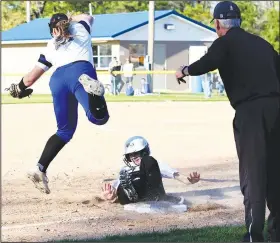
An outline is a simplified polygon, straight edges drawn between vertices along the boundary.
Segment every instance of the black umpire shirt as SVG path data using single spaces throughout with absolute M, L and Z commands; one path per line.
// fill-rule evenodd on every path
M 255 35 L 249 33 L 240 28 L 232 28 L 223 36 L 216 39 L 203 57 L 189 66 L 188 69 L 189 75 L 196 76 L 204 74 L 214 70 L 218 69 L 221 77 L 224 83 L 225 89 L 231 104 L 234 109 L 237 105 L 245 101 L 252 100 L 261 97 L 280 96 L 280 66 L 279 55 L 267 41 Z

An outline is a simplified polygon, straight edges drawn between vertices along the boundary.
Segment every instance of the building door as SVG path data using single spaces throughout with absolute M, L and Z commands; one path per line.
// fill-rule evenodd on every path
M 191 64 L 196 61 L 200 59 L 202 56 L 206 54 L 208 49 L 207 46 L 190 46 L 189 49 L 189 64 Z M 191 77 L 190 75 L 189 89 L 192 90 L 192 81 L 196 79 L 196 77 L 195 76 Z
M 165 71 L 166 69 L 166 45 L 164 44 L 155 44 L 154 47 L 154 70 L 157 71 Z M 158 74 L 154 74 L 153 77 L 153 89 L 156 90 L 165 90 L 166 88 L 166 74 L 162 74 L 160 73 Z

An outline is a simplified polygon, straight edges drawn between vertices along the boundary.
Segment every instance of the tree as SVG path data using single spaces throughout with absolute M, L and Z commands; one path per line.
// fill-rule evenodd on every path
M 207 25 L 209 25 L 212 18 L 212 16 L 210 12 L 210 8 L 208 5 L 200 3 L 201 4 L 188 4 L 185 8 L 183 14 L 186 16 L 191 18 L 195 20 L 203 23 Z
M 260 35 L 270 43 L 271 43 L 276 51 L 280 52 L 279 41 L 280 43 L 279 30 L 279 10 L 275 9 L 268 9 L 265 13 L 265 17 L 266 19 L 263 24 L 262 27 L 262 31 L 261 29 Z
M 40 18 L 41 16 L 44 11 L 45 6 L 47 2 L 45 1 L 34 1 L 32 2 L 31 3 L 31 19 Z
M 2 20 L 2 31 L 9 29 L 25 22 L 26 22 L 25 7 L 25 2 L 17 1 L 3 1 L 1 2 Z
M 241 27 L 247 31 L 254 34 L 258 35 L 265 39 L 279 52 L 279 43 L 280 39 L 279 36 L 279 8 L 265 8 L 261 6 L 256 3 L 245 1 L 234 1 L 239 7 L 241 11 L 242 19 L 242 23 Z M 273 4 L 270 5 L 273 6 Z
M 66 13 L 71 13 L 76 14 L 85 13 L 89 11 L 89 6 L 88 8 L 89 1 L 45 1 L 45 6 L 42 13 L 42 17 L 50 17 L 55 13 L 59 12 Z M 99 2 L 101 1 L 96 1 Z
M 131 12 L 144 11 L 148 9 L 148 2 L 146 1 L 118 1 L 114 2 L 109 2 L 111 5 L 108 6 L 110 10 L 109 9 L 109 13 L 116 13 L 127 12 Z
M 248 1 L 235 1 L 235 2 L 238 6 L 240 8 L 242 21 L 241 27 L 245 30 L 251 33 L 256 34 L 260 34 L 261 24 L 260 20 L 263 13 L 260 8 L 258 8 L 256 4 Z

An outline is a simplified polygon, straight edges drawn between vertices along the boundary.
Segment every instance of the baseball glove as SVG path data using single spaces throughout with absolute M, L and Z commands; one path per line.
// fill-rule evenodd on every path
M 26 89 L 22 90 L 20 89 L 18 84 L 14 84 L 14 83 L 10 85 L 10 87 L 5 89 L 5 90 L 10 92 L 8 93 L 14 98 L 22 99 L 23 98 L 28 97 L 26 96 L 31 97 L 29 96 L 33 93 L 33 89 Z

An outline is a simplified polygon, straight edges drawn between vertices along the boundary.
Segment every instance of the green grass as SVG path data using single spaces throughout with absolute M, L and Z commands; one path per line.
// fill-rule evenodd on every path
M 229 226 L 225 227 L 208 227 L 197 229 L 178 229 L 172 230 L 168 232 L 160 233 L 155 232 L 153 233 L 146 233 L 133 235 L 113 236 L 109 236 L 102 239 L 88 239 L 83 241 L 79 240 L 79 242 L 241 242 L 243 236 L 246 231 L 244 226 Z M 75 240 L 65 240 L 70 242 L 75 242 Z
M 246 229 L 244 225 L 240 226 L 219 226 L 198 228 L 188 229 L 173 229 L 169 231 L 162 232 L 144 233 L 129 235 L 130 234 L 108 236 L 101 239 L 72 240 L 68 240 L 56 241 L 59 242 L 241 242 L 245 233 L 246 233 Z M 265 222 L 264 234 L 265 242 L 267 239 L 267 222 Z
M 127 96 L 123 94 L 116 96 L 110 95 L 106 95 L 106 100 L 109 102 L 152 102 L 175 101 L 205 101 L 203 102 L 212 101 L 228 101 L 228 98 L 225 96 L 221 96 L 213 95 L 213 97 L 209 99 L 205 99 L 203 94 L 181 93 L 160 93 L 162 94 L 157 94 L 142 96 Z M 29 98 L 27 97 L 21 100 L 13 98 L 6 94 L 1 94 L 1 104 L 18 104 L 41 103 L 52 103 L 52 95 L 42 95 L 34 94 Z

